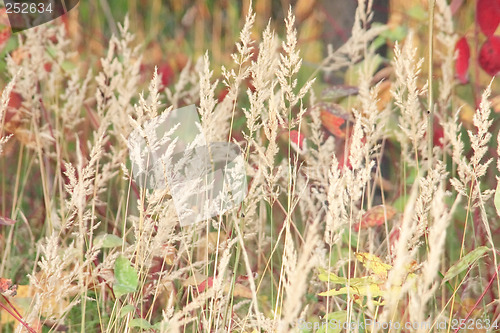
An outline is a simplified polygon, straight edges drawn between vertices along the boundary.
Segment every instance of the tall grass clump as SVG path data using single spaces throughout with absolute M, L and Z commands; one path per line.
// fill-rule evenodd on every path
M 479 105 L 468 123 L 455 99 L 459 92 L 454 76 L 456 34 L 450 5 L 444 0 L 435 0 L 434 28 L 428 41 L 421 31 L 410 30 L 382 58 L 377 49 L 391 27 L 372 23 L 372 1 L 359 0 L 351 36 L 341 48 L 327 47 L 325 57 L 312 71 L 303 58 L 294 8 L 287 8 L 282 30 L 270 20 L 263 32 L 256 31 L 256 15 L 250 5 L 228 63 L 214 69 L 210 49 L 197 59 L 188 60 L 173 84 L 165 87 L 158 69 L 149 72 L 145 85 L 141 65 L 148 53 L 131 32 L 128 17 L 118 27 L 96 66 L 84 67 L 62 23 L 56 21 L 17 34 L 15 50 L 6 55 L 7 80 L 0 99 L 0 249 L 1 331 L 6 332 L 179 332 L 441 332 L 462 329 L 465 324 L 479 332 L 494 332 L 500 325 L 498 254 L 500 202 L 496 189 L 500 136 L 491 100 L 497 86 L 495 79 L 485 85 Z M 247 190 L 245 200 L 225 213 L 194 224 L 181 227 L 172 187 L 148 187 L 134 178 L 134 164 L 145 170 L 153 163 L 139 144 L 128 140 L 132 131 L 153 139 L 148 144 L 153 151 L 179 138 L 157 137 L 154 127 L 173 110 L 195 103 L 201 122 L 199 129 L 207 141 L 233 143 L 240 147 L 245 164 Z M 346 82 L 332 85 L 327 77 L 339 77 Z M 191 192 L 204 185 L 191 182 Z M 171 159 L 172 150 L 161 153 Z

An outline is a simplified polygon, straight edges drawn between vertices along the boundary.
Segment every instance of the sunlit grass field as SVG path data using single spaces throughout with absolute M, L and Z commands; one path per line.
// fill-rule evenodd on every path
M 495 76 L 500 72 L 500 1 L 363 1 L 343 5 L 326 1 L 115 1 L 83 1 L 60 19 L 11 35 L 6 10 L 0 11 L 0 256 L 0 332 L 495 332 L 500 330 L 499 277 L 500 206 L 499 171 L 500 88 Z M 188 177 L 180 191 L 173 179 L 184 175 L 180 166 L 161 170 L 191 133 L 173 131 L 156 137 L 163 118 L 193 104 L 201 123 L 175 124 L 196 129 L 207 143 L 232 143 L 242 160 L 244 197 L 232 205 L 216 201 L 223 209 L 194 223 L 185 223 L 187 212 L 208 210 L 200 205 L 180 208 L 179 202 L 208 186 Z M 188 159 L 193 146 L 186 146 L 178 156 Z M 134 133 L 147 139 L 138 144 Z M 138 173 L 152 178 L 141 182 Z M 153 151 L 163 165 L 146 152 Z

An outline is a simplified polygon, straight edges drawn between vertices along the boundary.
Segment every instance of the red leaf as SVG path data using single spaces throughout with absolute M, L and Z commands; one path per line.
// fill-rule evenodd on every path
M 464 1 L 465 0 L 452 0 L 450 4 L 450 9 L 452 14 L 454 15 L 459 9 L 462 5 Z
M 222 90 L 221 90 L 218 96 L 218 102 L 220 103 L 224 100 L 227 95 L 229 91 L 229 90 L 230 89 L 226 88 Z
M 213 286 L 213 277 L 209 277 L 208 279 L 200 283 L 198 287 L 198 292 L 201 293 L 207 288 L 207 283 L 209 288 Z
M 460 82 L 464 84 L 468 82 L 468 78 L 467 77 L 469 65 L 470 54 L 470 50 L 469 45 L 466 38 L 462 37 L 456 44 L 455 48 L 458 53 L 458 56 L 455 65 L 456 70 L 456 74 Z
M 0 51 L 2 51 L 10 37 L 12 33 L 12 31 L 10 28 L 9 18 L 7 15 L 6 10 L 7 9 L 4 8 L 0 9 Z
M 6 26 L 9 28 L 9 32 L 11 30 L 10 27 L 10 23 L 8 15 L 6 12 L 6 8 L 4 7 L 5 8 L 0 8 L 0 25 L 2 26 Z
M 21 117 L 20 116 L 21 113 L 18 111 L 22 105 L 23 99 L 21 95 L 13 91 L 10 93 L 8 107 L 4 116 L 5 126 L 9 132 L 13 133 L 13 130 L 20 126 Z
M 303 150 L 305 137 L 303 133 L 300 133 L 296 130 L 291 130 L 289 134 L 290 136 L 291 144 L 295 149 L 300 151 Z
M 438 117 L 434 116 L 433 127 L 433 145 L 436 146 L 443 147 L 443 145 L 441 141 L 444 137 L 444 129 L 440 123 Z
M 486 42 L 482 46 L 480 50 L 478 60 L 480 65 L 482 69 L 490 75 L 493 76 L 497 75 L 500 71 L 500 36 L 490 36 Z
M 391 219 L 396 215 L 396 211 L 393 207 L 385 205 L 379 205 L 373 207 L 365 213 L 362 217 L 360 222 L 354 224 L 353 227 L 356 232 L 362 229 L 366 229 L 368 228 L 383 225 L 387 217 L 387 220 Z
M 480 27 L 482 32 L 487 36 L 492 36 L 500 23 L 500 0 L 478 0 L 476 10 L 476 19 Z
M 161 75 L 161 80 L 162 84 L 164 87 L 168 87 L 173 80 L 174 74 L 172 67 L 167 63 L 165 63 L 158 68 L 158 74 Z
M 338 158 L 338 168 L 341 170 L 345 167 L 352 170 L 352 166 L 350 161 L 352 140 L 351 139 L 347 139 L 345 145 L 346 143 L 347 147 L 344 146 L 341 151 L 337 154 Z M 364 145 L 366 142 L 366 138 L 362 136 L 361 141 Z
M 15 224 L 16 221 L 6 217 L 1 217 L 0 215 L 0 225 L 3 225 L 10 226 L 14 224 Z
M 0 51 L 4 48 L 5 44 L 10 37 L 11 35 L 11 29 L 8 27 L 4 27 L 4 28 L 0 30 Z
M 23 99 L 21 95 L 15 92 L 11 92 L 10 94 L 8 106 L 15 109 L 19 109 L 21 107 Z
M 340 138 L 346 138 L 348 135 L 347 131 L 348 123 L 350 118 L 348 113 L 339 105 L 334 103 L 320 103 L 314 107 L 320 108 L 320 116 L 322 124 L 330 133 Z
M 17 285 L 11 283 L 13 282 L 10 279 L 0 278 L 0 294 L 4 294 L 3 295 L 12 297 L 16 295 L 17 293 Z
M 399 239 L 400 233 L 401 228 L 399 224 L 395 224 L 393 228 L 389 234 L 389 241 L 391 249 L 393 247 L 394 247 Z
M 443 147 L 443 144 L 440 140 L 444 138 L 444 129 L 438 121 L 437 117 L 434 118 L 433 127 L 433 142 L 434 146 L 438 146 Z
M 342 152 L 338 158 L 338 167 L 341 171 L 344 167 L 344 166 L 349 169 L 352 169 L 352 165 L 350 163 L 349 159 L 346 160 L 345 156 L 346 155 Z

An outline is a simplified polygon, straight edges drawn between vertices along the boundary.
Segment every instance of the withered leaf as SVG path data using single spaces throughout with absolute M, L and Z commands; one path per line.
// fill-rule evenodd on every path
M 16 296 L 17 292 L 17 285 L 11 283 L 13 282 L 9 279 L 4 278 L 0 278 L 0 294 L 5 295 L 3 296 L 8 296 L 12 297 Z
M 356 232 L 360 230 L 378 226 L 384 224 L 386 217 L 388 221 L 395 216 L 396 212 L 395 208 L 387 205 L 379 205 L 373 207 L 366 212 L 362 217 L 360 222 L 354 224 L 353 227 Z
M 0 225 L 3 225 L 10 226 L 14 224 L 15 224 L 16 221 L 9 218 L 0 216 Z

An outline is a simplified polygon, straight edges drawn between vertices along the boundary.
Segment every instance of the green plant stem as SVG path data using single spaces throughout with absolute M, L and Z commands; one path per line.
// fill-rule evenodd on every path
M 428 160 L 429 166 L 428 170 L 432 169 L 433 132 L 434 111 L 433 100 L 433 46 L 434 24 L 434 16 L 435 0 L 430 0 L 429 5 L 429 26 L 428 47 L 429 51 L 428 56 L 428 131 L 428 151 L 429 155 Z

